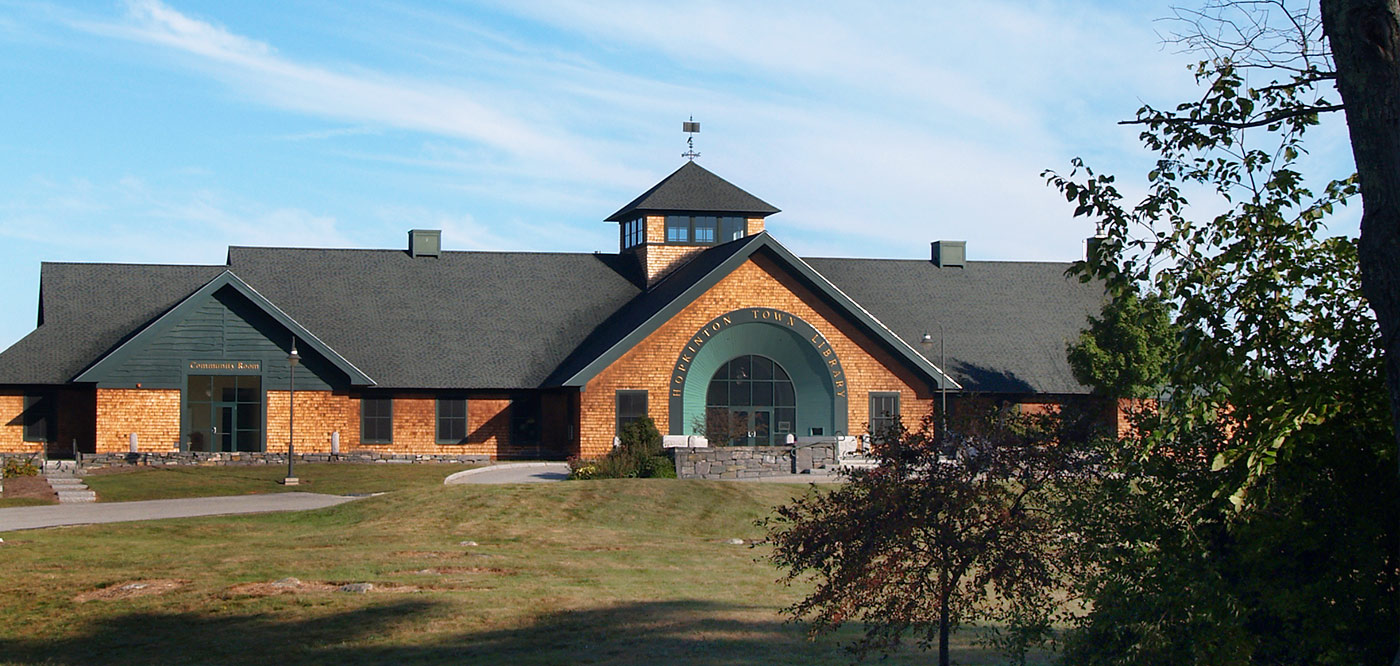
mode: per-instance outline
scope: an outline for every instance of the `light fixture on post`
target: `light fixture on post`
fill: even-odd
[[[942,442],[946,440],[947,422],[947,385],[948,379],[947,370],[945,340],[945,331],[943,325],[940,321],[940,335],[938,340],[940,352],[940,375],[939,380],[940,402],[940,421],[938,437],[938,441]],[[934,340],[930,333],[926,333],[921,336],[920,346],[926,350],[931,352]]]
[[[296,338],[293,336],[288,359],[290,369],[289,384],[289,417],[288,466],[286,478],[282,481],[286,486],[299,485],[299,481],[294,472],[294,422],[295,406],[294,402],[295,396],[295,371],[301,360],[296,348]]]

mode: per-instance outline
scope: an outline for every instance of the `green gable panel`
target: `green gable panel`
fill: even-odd
[[[171,321],[160,321],[109,356],[82,376],[82,381],[95,381],[100,388],[132,387],[178,389],[183,387],[187,374],[256,374],[262,376],[265,390],[286,390],[291,370],[287,359],[293,332],[233,286],[225,285],[208,294],[197,294],[178,318]],[[303,360],[296,374],[296,389],[301,390],[347,389],[350,384],[349,376],[320,354],[305,339],[299,339],[298,350]]]

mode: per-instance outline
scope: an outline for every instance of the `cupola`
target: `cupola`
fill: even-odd
[[[645,270],[648,288],[705,248],[763,232],[764,218],[780,210],[689,160],[677,170],[605,220],[619,223],[620,252],[634,253]]]

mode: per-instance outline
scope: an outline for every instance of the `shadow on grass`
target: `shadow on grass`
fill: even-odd
[[[67,637],[53,640],[0,639],[0,661],[22,664],[154,663],[285,664],[358,664],[401,663],[536,664],[585,663],[629,664],[678,663],[733,665],[848,663],[847,657],[830,641],[808,642],[800,629],[765,611],[704,601],[640,602],[605,608],[556,612],[516,628],[449,633],[445,636],[417,635],[414,628],[439,623],[457,625],[464,620],[452,617],[456,605],[429,601],[401,600],[308,619],[280,620],[272,613],[221,615],[205,613],[131,613],[107,617]]]

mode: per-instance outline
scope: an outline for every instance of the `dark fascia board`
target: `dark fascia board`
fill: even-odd
[[[348,376],[352,385],[372,386],[376,383],[367,375],[229,270],[225,270],[122,344],[99,359],[70,381],[75,382],[91,382],[100,376],[103,366],[118,362],[132,351],[138,349],[147,340],[176,325],[220,289],[226,286],[232,288],[248,299],[257,307],[293,333],[297,339],[307,344]]]
[[[755,252],[766,248],[782,263],[787,265],[815,290],[871,333],[926,378],[935,389],[962,390],[959,383],[921,355],[906,342],[804,261],[794,255],[765,231],[751,237],[745,246],[696,281],[665,306],[572,376],[562,382],[561,386],[582,387],[596,375],[649,335],[750,258]]]

